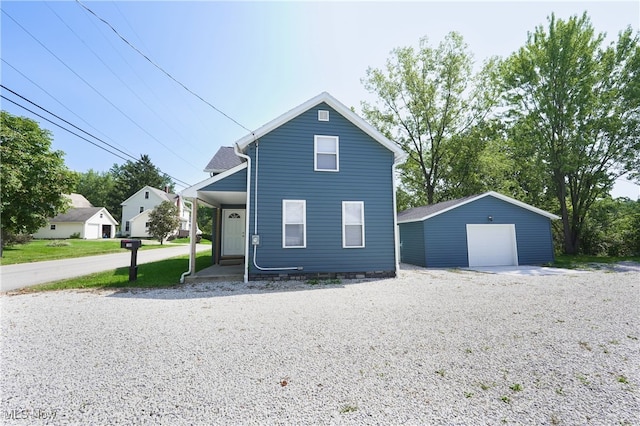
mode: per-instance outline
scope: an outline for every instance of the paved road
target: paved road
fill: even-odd
[[[4,292],[48,282],[71,278],[113,269],[130,265],[131,253],[123,251],[122,253],[49,261],[0,266],[0,292]],[[137,258],[137,264],[148,263],[189,253],[189,245],[181,245],[176,247],[139,251]],[[198,252],[212,249],[210,245],[197,244],[196,248]],[[185,261],[185,272],[189,265]]]

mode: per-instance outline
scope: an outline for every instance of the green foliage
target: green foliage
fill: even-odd
[[[113,253],[121,253],[120,241],[110,240],[85,240],[75,239],[73,240],[60,240],[53,242],[49,240],[36,240],[23,244],[6,248],[4,254],[2,261],[3,265],[73,258]],[[158,249],[162,246],[154,244],[155,245],[144,245],[140,250]],[[55,244],[55,248],[51,248],[51,244]]]
[[[478,156],[483,150],[485,141],[474,134],[473,128],[482,123],[495,105],[497,98],[495,80],[497,66],[497,59],[489,59],[478,74],[472,74],[473,59],[468,47],[458,33],[452,32],[435,48],[430,47],[426,38],[421,39],[418,51],[411,47],[397,48],[393,50],[384,70],[369,68],[363,83],[368,91],[377,95],[379,101],[374,105],[362,103],[364,116],[385,135],[399,144],[410,155],[400,169],[402,195],[398,201],[400,209],[425,204],[431,204],[448,198],[447,192],[468,195],[476,189],[461,185],[461,180],[467,179],[467,175],[477,173],[477,169],[466,165],[478,165]]]
[[[137,280],[133,283],[128,281],[129,271],[129,266],[105,272],[91,274],[86,276],[25,288],[21,292],[56,291],[54,290],[97,288],[107,289],[130,288],[160,288],[178,285],[180,277],[188,268],[188,254],[155,262],[140,264],[138,268]],[[211,254],[198,253],[196,259],[196,272],[210,266],[211,266]]]
[[[109,172],[98,172],[91,169],[86,172],[79,174],[79,179],[74,192],[81,194],[95,207],[104,207],[108,206],[110,193],[114,190],[115,182],[115,178],[113,174]],[[115,212],[107,207],[107,208],[111,214]],[[115,216],[119,221],[119,216]]]
[[[0,158],[0,176],[2,183],[0,191],[0,218],[2,230],[2,245],[13,234],[26,234],[33,233],[46,224],[48,219],[67,209],[69,205],[68,199],[63,195],[71,193],[77,176],[65,166],[62,151],[51,151],[51,132],[39,127],[38,123],[28,118],[14,116],[2,110],[0,126]]]
[[[198,205],[197,219],[198,227],[204,234],[211,235],[212,233],[212,219],[213,209],[209,207],[202,205]]]
[[[616,178],[627,172],[637,173],[640,163],[640,39],[630,28],[620,33],[616,43],[603,48],[604,34],[596,34],[588,17],[585,13],[582,17],[573,16],[566,22],[550,16],[547,29],[540,25],[531,33],[525,46],[511,56],[504,64],[502,72],[507,110],[506,119],[512,135],[514,160],[524,167],[521,182],[527,182],[535,193],[554,197],[562,219],[564,251],[568,253],[578,253],[585,220],[594,202],[608,194]]]
[[[640,256],[640,201],[634,201],[624,198],[613,199],[605,198],[595,202],[584,220],[579,250],[581,254],[593,255],[622,256]]]
[[[178,206],[168,201],[164,201],[156,206],[149,214],[149,233],[153,238],[158,240],[162,244],[167,237],[177,231],[180,223]]]
[[[80,237],[80,233],[78,232],[74,232],[76,233],[72,233],[69,238],[72,239],[79,239]]]

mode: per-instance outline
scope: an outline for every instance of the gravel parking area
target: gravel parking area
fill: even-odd
[[[4,424],[418,424],[469,425],[486,424],[597,425],[640,424],[640,275],[636,272],[595,271],[583,274],[556,276],[518,276],[483,274],[477,272],[415,269],[403,271],[399,278],[366,282],[274,283],[222,283],[193,285],[174,289],[123,291],[70,291],[0,296],[1,317],[0,382]]]

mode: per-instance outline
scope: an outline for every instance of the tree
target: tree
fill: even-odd
[[[149,155],[141,155],[140,159],[135,162],[128,161],[122,165],[114,164],[109,172],[113,177],[115,182],[113,189],[110,193],[105,207],[111,212],[114,217],[121,217],[122,213],[121,203],[146,185],[163,190],[167,185],[170,191],[174,191],[174,185],[170,177],[160,171],[151,161]]]
[[[178,206],[168,201],[164,201],[156,206],[149,214],[149,233],[153,238],[158,240],[162,244],[167,237],[176,232],[180,223]]]
[[[99,172],[91,169],[86,172],[79,174],[79,179],[74,192],[81,194],[90,201],[93,206],[103,207],[108,205],[110,194],[113,190],[115,185],[115,180],[113,175],[109,172]]]
[[[401,183],[400,189],[410,197],[399,197],[415,205],[430,204],[447,199],[446,189],[455,185],[451,170],[462,155],[461,147],[467,147],[466,154],[477,157],[483,149],[482,141],[473,137],[471,130],[484,121],[496,103],[497,97],[494,80],[497,74],[497,59],[489,59],[478,73],[473,73],[473,58],[461,35],[452,31],[436,48],[429,47],[427,38],[421,38],[417,52],[413,47],[395,48],[387,62],[385,70],[369,68],[363,83],[366,89],[378,97],[377,104],[362,103],[363,114],[379,131],[398,143],[409,155],[407,161],[400,167]]]
[[[2,110],[0,128],[0,167],[1,189],[0,211],[2,247],[11,234],[32,233],[47,223],[47,219],[53,217],[68,208],[69,203],[64,194],[69,194],[74,187],[77,176],[65,166],[62,151],[51,151],[51,133],[45,129],[41,129],[36,121],[23,117],[16,117]]]
[[[566,23],[550,15],[548,28],[539,25],[528,37],[528,43],[504,62],[503,75],[507,111],[506,118],[523,152],[535,155],[516,158],[518,162],[535,163],[532,170],[545,175],[550,192],[555,198],[562,221],[565,254],[574,254],[578,251],[583,224],[593,203],[607,195],[616,178],[627,172],[637,176],[640,164],[640,37],[629,28],[618,35],[617,42],[603,48],[604,34],[596,34],[587,15],[581,17],[573,16]]]

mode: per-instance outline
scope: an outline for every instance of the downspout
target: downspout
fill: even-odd
[[[247,185],[246,190],[247,194],[246,199],[245,230],[245,255],[244,272],[243,279],[244,283],[248,283],[248,271],[249,247],[248,240],[250,221],[250,205],[251,183],[251,158],[247,155],[243,154],[240,150],[237,144],[234,145],[234,153],[238,156],[247,160]]]
[[[256,149],[255,172],[254,213],[254,235],[258,235],[258,177],[259,155],[259,140],[256,139]],[[258,270],[265,271],[295,270],[303,270],[303,266],[287,267],[262,267],[258,265],[256,260],[257,252],[257,245],[253,245],[253,259],[252,257],[253,264]]]
[[[258,235],[258,165],[260,161],[260,141],[257,139],[255,140],[256,146],[255,182],[253,195],[254,199],[253,214],[253,235]],[[302,271],[302,266],[290,266],[279,268],[267,268],[260,266],[256,260],[256,255],[258,248],[257,244],[253,244],[253,264],[259,271]],[[248,206],[250,184],[251,180],[251,174],[247,171],[247,204]],[[245,247],[245,257],[246,269],[245,274],[248,274],[249,247]],[[240,154],[236,149],[236,154],[243,158],[246,158],[249,163],[247,166],[251,166],[250,158],[244,154]],[[247,214],[247,231],[249,228],[249,214]],[[245,283],[249,280],[245,275]]]
[[[393,199],[393,212],[394,234],[394,241],[395,263],[395,272],[397,278],[399,276],[400,266],[400,250],[398,238],[399,232],[397,221],[397,214],[396,185],[396,161],[392,165],[392,177]]]
[[[185,277],[195,271],[195,251],[197,224],[197,198],[193,198],[192,201],[183,200],[184,204],[191,203],[191,216],[190,239],[189,266],[188,270],[181,275],[179,282],[182,284],[184,283]]]

